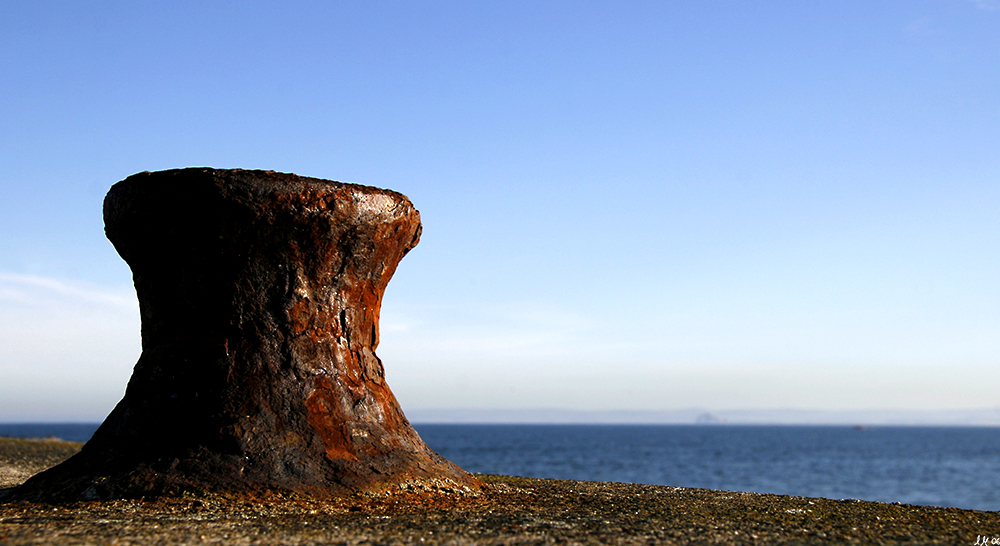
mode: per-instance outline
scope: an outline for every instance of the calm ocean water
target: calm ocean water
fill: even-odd
[[[851,427],[818,426],[574,425],[462,425],[416,425],[420,434],[433,449],[469,471],[548,478],[627,482],[833,498],[846,498],[1000,511],[1000,428],[926,427],[874,427],[858,431]]]
[[[1000,511],[1000,428],[950,427],[874,427],[863,430],[831,426],[564,425],[441,425],[419,424],[414,426],[433,449],[469,471],[547,478],[627,482],[833,498],[847,498]],[[96,429],[97,424],[0,424],[0,436],[49,437],[85,442]]]

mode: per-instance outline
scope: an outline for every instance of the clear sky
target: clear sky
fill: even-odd
[[[423,241],[403,260],[385,296],[380,348],[389,383],[406,408],[736,409],[962,408],[995,406],[1000,367],[1000,0],[693,1],[645,2],[1,2],[0,18],[0,420],[101,420],[119,399],[139,353],[138,311],[128,269],[103,236],[101,201],[110,185],[136,172],[190,166],[268,169],[395,189],[409,196],[423,215]]]

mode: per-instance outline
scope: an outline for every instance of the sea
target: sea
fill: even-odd
[[[431,448],[470,472],[561,479],[621,482],[844,499],[855,499],[995,511],[1000,510],[1000,427],[892,427],[717,425],[608,425],[414,424],[415,428]],[[0,424],[0,436],[43,438],[53,437],[75,441],[87,441],[98,424]]]

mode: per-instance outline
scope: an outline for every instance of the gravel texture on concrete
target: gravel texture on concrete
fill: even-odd
[[[56,504],[13,502],[0,504],[0,545],[27,544],[436,544],[974,544],[1000,536],[1000,513],[847,500],[839,500],[630,484],[569,481],[478,475],[486,486],[480,494],[470,495],[403,489],[390,494],[319,500],[286,495],[184,497]],[[7,487],[73,453],[81,445],[62,442],[0,439],[0,468],[10,468],[0,487]]]
[[[0,437],[0,488],[6,488],[21,483],[29,477],[68,458],[77,452],[83,445],[79,443],[67,442],[55,439],[30,440]]]

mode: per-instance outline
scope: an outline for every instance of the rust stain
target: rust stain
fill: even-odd
[[[323,442],[327,459],[335,460],[339,459],[357,461],[358,457],[353,452],[353,445],[344,420],[337,421],[333,419],[338,416],[337,405],[334,401],[333,386],[326,377],[318,377],[316,383],[316,387],[306,400],[305,404],[308,414],[308,422]]]

